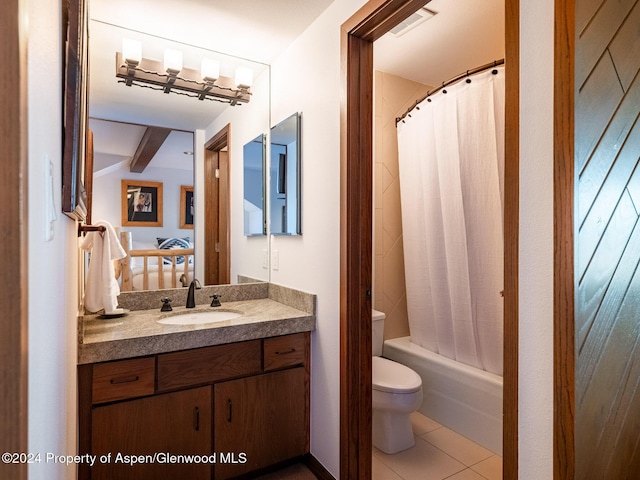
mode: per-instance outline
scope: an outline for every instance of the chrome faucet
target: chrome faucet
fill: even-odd
[[[194,278],[192,282],[190,283],[188,291],[186,304],[186,308],[195,308],[195,290],[197,289],[201,289],[201,285],[199,281],[198,280]]]

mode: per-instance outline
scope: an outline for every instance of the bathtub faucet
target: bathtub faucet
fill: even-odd
[[[195,308],[195,290],[197,289],[201,289],[201,285],[199,281],[198,280],[194,278],[194,279],[190,284],[188,291],[186,304],[186,308]]]

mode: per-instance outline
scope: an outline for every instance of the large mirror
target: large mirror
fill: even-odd
[[[268,236],[244,236],[243,215],[243,147],[269,129],[269,66],[208,48],[202,41],[204,32],[175,31],[165,27],[171,16],[155,22],[143,14],[161,7],[146,0],[90,0],[89,40],[89,126],[94,136],[93,222],[106,220],[119,230],[130,232],[133,249],[157,248],[164,241],[168,248],[193,247],[195,256],[190,261],[188,278],[194,276],[204,284],[206,278],[219,278],[204,270],[208,268],[227,269],[228,273],[218,276],[226,282],[237,283],[239,277],[263,281],[269,281],[269,270],[262,260],[268,257]],[[206,98],[202,100],[173,89],[168,93],[150,83],[127,85],[127,81],[116,77],[116,66],[126,63],[115,56],[123,51],[123,39],[139,42],[141,53],[140,69],[150,71],[151,60],[161,66],[167,50],[181,51],[183,69],[191,69],[204,78],[201,68],[203,59],[216,61],[219,67],[215,89],[221,84],[225,93],[236,84],[250,89],[243,95],[247,102]],[[136,182],[162,184],[162,226],[136,226],[123,221],[121,211],[121,186],[123,181],[135,186]],[[223,145],[206,146],[225,127],[228,134]],[[213,267],[203,261],[215,254],[220,256],[220,264]],[[213,229],[211,211],[216,209],[216,237],[204,234]],[[236,79],[239,71],[251,74],[248,80]],[[220,162],[210,169],[211,161]]]
[[[270,131],[270,65],[334,0],[316,0],[299,4],[292,10],[288,1],[268,2],[259,5],[253,0],[237,0],[233,2],[213,2],[202,0],[183,0],[178,8],[175,3],[153,0],[75,0],[69,3],[69,10],[89,11],[88,79],[88,106],[89,122],[96,132],[95,167],[97,184],[91,219],[93,223],[103,219],[123,229],[117,207],[122,205],[121,188],[114,188],[115,170],[124,171],[139,148],[148,160],[142,172],[128,171],[120,181],[135,181],[154,174],[148,181],[163,185],[163,224],[155,227],[127,226],[133,242],[158,243],[158,238],[176,239],[194,246],[193,275],[204,283],[223,283],[252,280],[269,280],[269,235],[244,235],[243,194],[243,146],[259,135]],[[215,82],[211,89],[216,91],[245,86],[246,80],[234,78],[239,67],[251,70],[254,77],[249,91],[242,92],[238,105],[190,98],[176,93],[174,86],[186,84],[176,78],[166,94],[149,84],[144,88],[126,85],[126,79],[116,79],[116,61],[120,75],[126,77],[133,57],[123,54],[122,39],[140,41],[142,61],[139,65],[146,76],[153,76],[155,71],[166,71],[163,61],[165,50],[180,50],[184,67],[199,72],[204,57],[220,62],[219,76],[228,80]],[[151,155],[145,145],[155,143],[164,135],[158,154]],[[79,138],[84,138],[84,127],[72,128]],[[200,79],[208,81],[212,71],[210,65]],[[212,274],[211,268],[226,269],[228,274]],[[72,97],[77,102],[84,103],[84,92]],[[160,174],[161,169],[171,170],[170,180]],[[169,55],[169,72],[176,57]],[[211,218],[219,219],[222,226],[211,224]],[[215,256],[221,258],[212,267],[210,259]],[[218,187],[218,177],[227,183]]]
[[[270,204],[270,234],[275,235],[298,235],[302,234],[301,210],[301,117],[300,113],[295,113],[275,126],[271,129],[270,182],[269,186]]]

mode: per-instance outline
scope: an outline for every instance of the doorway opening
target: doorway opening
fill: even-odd
[[[372,196],[373,42],[379,38],[427,3],[423,0],[371,0],[342,25],[341,42],[344,99],[341,114],[341,352],[341,478],[371,478],[371,370]],[[505,4],[505,67],[506,71],[505,116],[505,189],[504,236],[505,240],[504,311],[503,478],[517,478],[517,451],[518,293],[518,194],[519,146],[518,142],[519,0],[507,0]]]

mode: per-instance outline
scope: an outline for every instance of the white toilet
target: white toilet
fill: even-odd
[[[408,367],[380,356],[382,352],[385,314],[372,309],[372,340],[373,344],[372,375],[373,445],[380,450],[388,454],[393,454],[411,447],[415,444],[410,418],[410,414],[421,406],[423,395],[421,378],[417,373]]]

